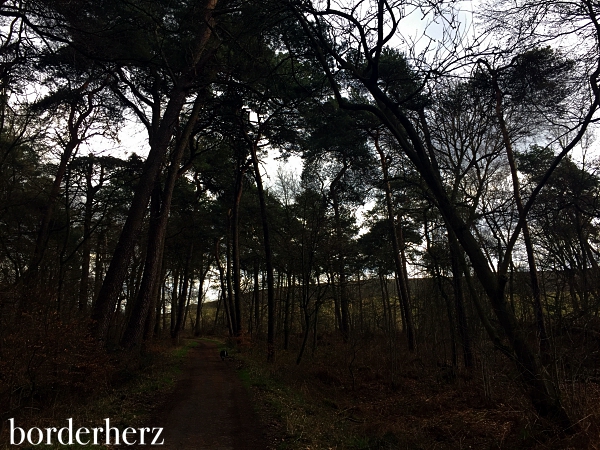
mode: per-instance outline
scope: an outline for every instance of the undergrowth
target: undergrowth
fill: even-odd
[[[135,369],[131,369],[125,357],[117,355],[111,361],[113,366],[110,370],[111,378],[90,395],[67,396],[57,396],[52,403],[38,403],[35,408],[23,407],[11,413],[16,425],[26,430],[35,427],[41,428],[54,427],[59,428],[67,426],[67,418],[73,418],[73,428],[103,426],[104,419],[110,418],[111,427],[116,427],[121,430],[127,427],[146,426],[154,410],[171,392],[182,369],[183,361],[189,350],[198,345],[197,341],[187,339],[181,346],[174,348],[167,342],[155,342],[141,358]],[[16,447],[9,445],[8,420],[4,417],[0,431],[0,449],[5,450]],[[106,448],[100,445],[81,445],[63,446],[57,443],[53,446],[42,445],[46,448]]]
[[[375,340],[345,344],[330,336],[297,366],[295,350],[278,352],[276,362],[270,365],[266,361],[266,346],[263,342],[243,349],[238,356],[242,380],[251,391],[270,434],[280,450],[331,449],[365,450],[404,449],[599,449],[600,445],[597,423],[600,418],[598,402],[600,395],[591,385],[587,391],[595,396],[586,400],[589,406],[577,432],[573,434],[561,433],[534,413],[524,393],[516,384],[512,367],[501,356],[491,352],[485,355],[485,363],[479,359],[471,372],[450,370],[443,362],[427,361],[406,352],[396,350],[393,354],[385,343]]]

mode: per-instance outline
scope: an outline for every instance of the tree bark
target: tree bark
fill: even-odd
[[[173,195],[177,179],[181,176],[180,165],[183,155],[193,131],[204,99],[204,93],[199,93],[196,97],[192,111],[182,134],[179,138],[173,153],[166,180],[164,190],[161,195],[160,184],[157,179],[153,190],[151,205],[151,219],[148,234],[148,242],[142,283],[123,337],[121,341],[121,346],[132,349],[140,346],[142,340],[145,323],[151,306],[155,301],[156,290],[164,249],[166,233]]]
[[[82,257],[82,262],[80,283],[78,299],[78,307],[81,312],[87,311],[89,296],[89,282],[92,242],[91,238],[92,228],[93,202],[96,194],[102,186],[104,181],[104,168],[101,166],[100,179],[96,186],[92,186],[92,180],[94,165],[94,160],[93,155],[89,155],[89,159],[86,163],[85,171],[86,185],[86,200],[84,213],[83,230]],[[96,258],[100,257],[96,251]]]
[[[209,258],[205,269],[201,269],[199,284],[198,301],[196,311],[196,320],[194,330],[194,336],[199,336],[202,330],[201,325],[202,310],[204,297],[204,292],[203,287],[206,277],[211,266],[211,262]],[[218,315],[218,312],[215,314]]]
[[[509,164],[513,186],[513,193],[520,221],[522,222],[522,231],[525,244],[527,257],[529,266],[529,270],[537,329],[540,348],[543,356],[549,357],[549,339],[545,325],[538,275],[533,246],[529,228],[520,191],[520,185],[512,144],[504,117],[503,106],[503,95],[497,82],[496,73],[492,73],[492,77],[495,91],[495,111],[501,133]]]
[[[228,330],[229,330],[229,336],[234,336],[234,321],[232,318],[231,307],[232,305],[230,301],[229,284],[226,279],[226,275],[220,260],[219,252],[220,240],[215,241],[215,262],[218,268],[221,288],[221,298],[223,302],[224,310],[226,318]],[[215,325],[217,320],[217,317],[215,317]],[[229,237],[227,239],[229,242]]]
[[[395,217],[392,197],[391,186],[389,180],[389,173],[387,163],[386,156],[379,144],[379,136],[378,133],[373,136],[376,149],[380,157],[380,161],[383,175],[383,182],[385,190],[385,194],[387,215],[392,241],[393,254],[396,273],[396,282],[398,293],[401,303],[402,313],[406,327],[405,331],[407,338],[409,351],[413,353],[416,349],[416,344],[411,306],[406,283],[407,276],[405,274],[404,264],[403,263],[398,235],[394,218]]]
[[[177,344],[179,341],[180,334],[184,327],[186,312],[186,305],[188,298],[188,287],[192,278],[191,274],[192,272],[190,268],[194,247],[193,242],[189,248],[183,271],[183,283],[181,288],[177,305],[177,318],[172,337]]]
[[[156,292],[154,288],[158,280],[159,267],[162,257],[162,247],[164,243],[164,237],[166,229],[161,222],[164,222],[161,216],[160,185],[157,181],[152,194],[150,222],[144,270],[141,285],[135,300],[133,308],[128,320],[124,334],[121,340],[121,346],[129,349],[137,347],[141,344],[143,331],[152,298],[152,294]]]
[[[275,358],[275,320],[276,316],[275,301],[274,272],[272,257],[272,253],[265,195],[261,176],[257,154],[257,145],[251,145],[252,155],[252,159],[260,206],[261,216],[261,220],[263,231],[263,240],[265,255],[265,261],[267,276],[267,362],[273,362]]]
[[[206,6],[205,23],[201,27],[196,47],[193,51],[191,64],[188,71],[177,81],[170,94],[168,102],[160,120],[161,106],[155,102],[152,122],[157,124],[155,129],[149,130],[150,140],[150,151],[143,167],[139,182],[135,190],[134,197],[103,284],[92,312],[92,333],[101,342],[105,342],[117,299],[121,290],[123,281],[126,276],[128,264],[134,250],[134,244],[142,226],[144,217],[149,200],[160,170],[163,159],[171,142],[174,131],[179,121],[179,115],[195,80],[202,71],[198,66],[201,62],[201,58],[212,34],[212,12],[216,6],[218,0],[208,0]]]
[[[291,308],[292,292],[293,289],[292,284],[292,272],[288,269],[286,274],[287,280],[287,286],[285,300],[283,326],[284,342],[283,346],[284,350],[288,350],[289,344],[289,339],[291,331],[291,316],[290,312]]]
[[[453,280],[455,307],[459,335],[462,347],[463,361],[465,368],[469,369],[473,367],[473,356],[470,336],[467,319],[464,306],[464,298],[462,284],[462,272],[459,260],[458,252],[461,251],[453,232],[449,229],[448,234],[452,272],[453,274]]]
[[[242,333],[241,292],[241,278],[240,259],[239,236],[240,207],[243,188],[243,177],[246,169],[243,167],[236,172],[236,186],[233,205],[232,207],[231,224],[232,248],[231,247],[232,270],[232,283],[235,316],[234,314],[234,335],[239,337]]]
[[[346,164],[343,169],[338,175],[332,183],[331,187],[337,242],[337,268],[339,283],[339,288],[338,292],[340,315],[340,329],[344,342],[348,342],[350,331],[349,302],[347,292],[347,285],[345,257],[343,247],[343,235],[342,231],[338,197],[336,188],[338,183],[346,169]]]

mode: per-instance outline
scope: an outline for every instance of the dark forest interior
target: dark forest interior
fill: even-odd
[[[600,160],[595,135],[600,99],[600,6],[591,0],[555,1],[410,2],[391,0],[308,1],[200,0],[1,0],[0,6],[0,435],[10,417],[34,420],[55,415],[59,404],[102,398],[149,370],[159,378],[186,338],[210,337],[224,343],[266,418],[275,422],[279,448],[561,448],[600,447]]]

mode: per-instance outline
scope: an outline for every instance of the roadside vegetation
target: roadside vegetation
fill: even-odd
[[[53,396],[52,401],[37,396],[28,398],[28,403],[16,409],[10,417],[15,419],[15,424],[23,429],[54,427],[59,428],[67,426],[67,418],[73,418],[74,428],[103,426],[105,418],[110,418],[110,425],[122,430],[127,427],[146,426],[155,410],[171,392],[182,369],[185,358],[189,350],[197,345],[196,340],[185,340],[179,347],[173,347],[170,341],[156,341],[140,359],[136,369],[132,369],[125,358],[120,359],[118,354],[107,360],[103,366],[95,369],[100,371],[97,375],[103,382],[85,383],[88,391],[77,395],[60,388],[51,388]],[[8,423],[4,419],[0,433],[0,449],[15,449],[9,444]],[[51,447],[43,446],[45,448],[102,448],[106,446],[64,446],[57,444]]]
[[[600,449],[600,391],[593,386],[575,382],[567,386],[569,411],[584,417],[576,433],[562,433],[550,422],[531,411],[521,391],[514,386],[515,373],[506,364],[506,360],[490,351],[487,361],[478,360],[473,372],[455,371],[449,366],[432,363],[405,352],[398,353],[394,362],[385,343],[376,339],[366,340],[350,349],[334,336],[326,336],[327,345],[321,347],[298,366],[292,353],[281,352],[275,364],[266,364],[262,346],[248,347],[235,356],[242,361],[240,375],[252,394],[260,415],[279,450],[329,449],[366,450],[401,449]]]

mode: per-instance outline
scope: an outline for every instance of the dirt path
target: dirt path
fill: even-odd
[[[202,450],[262,450],[266,449],[265,435],[254,411],[247,394],[235,372],[235,361],[229,360],[221,361],[217,345],[204,341],[198,341],[198,346],[189,350],[181,377],[173,393],[169,397],[166,403],[157,410],[152,426],[163,427],[165,444],[161,449],[183,450],[187,449]]]

